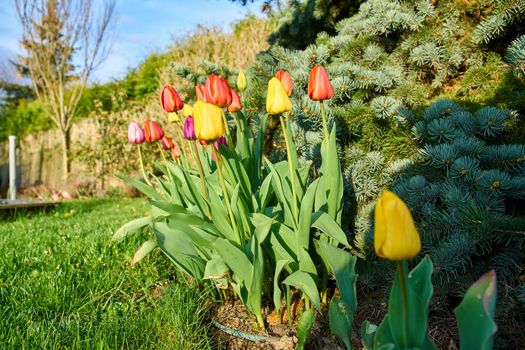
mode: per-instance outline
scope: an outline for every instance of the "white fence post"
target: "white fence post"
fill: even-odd
[[[9,191],[11,200],[16,200],[16,136],[9,136]]]

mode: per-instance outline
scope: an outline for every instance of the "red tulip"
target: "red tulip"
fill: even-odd
[[[150,119],[147,119],[145,123],[144,128],[145,137],[146,141],[150,143],[153,142],[160,140],[164,135],[163,131],[162,130],[159,125]]]
[[[128,139],[130,143],[135,144],[139,144],[143,142],[144,142],[145,138],[144,132],[143,131],[139,125],[139,124],[135,122],[131,122],[129,125],[128,130]]]
[[[285,89],[289,97],[291,95],[293,86],[293,83],[289,73],[287,71],[279,70],[276,74],[276,78],[281,81],[281,83]]]
[[[232,100],[231,104],[227,107],[227,111],[230,112],[236,112],[242,109],[242,104],[240,100],[239,96],[235,90],[231,89],[232,96]]]
[[[171,139],[164,135],[161,140],[162,146],[164,150],[170,150],[175,147],[175,145]]]
[[[210,103],[222,108],[228,106],[232,103],[232,94],[231,89],[226,81],[222,78],[212,73],[207,80],[204,88],[206,101],[208,103]]]
[[[163,108],[166,112],[171,113],[179,110],[183,108],[183,102],[178,94],[174,88],[170,85],[166,85],[163,89],[161,93],[161,103]]]
[[[323,100],[332,98],[334,96],[334,92],[327,73],[323,67],[319,65],[317,65],[312,68],[309,75],[308,88],[308,94],[311,100]]]
[[[197,83],[195,87],[197,100],[201,100],[204,102],[206,102],[206,99],[205,95],[204,88],[201,84]]]

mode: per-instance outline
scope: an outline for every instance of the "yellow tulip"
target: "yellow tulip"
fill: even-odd
[[[168,113],[168,120],[171,124],[172,123],[180,121],[180,118],[177,112],[172,112]]]
[[[403,201],[394,193],[385,189],[380,196],[376,205],[375,210],[374,246],[376,254],[380,257],[395,261],[407,260],[416,256],[421,251],[421,243],[419,234],[416,228],[411,214],[409,209]]]
[[[237,85],[238,91],[242,93],[247,87],[247,83],[246,78],[243,71],[241,69],[240,71],[237,78]]]
[[[282,84],[278,79],[274,77],[269,82],[268,87],[268,91],[266,103],[266,107],[268,114],[273,115],[277,115],[291,110],[292,104],[289,98],[287,93]]]
[[[184,104],[182,111],[182,116],[185,117],[189,116],[193,116],[193,108],[192,106],[188,104]]]
[[[198,100],[195,104],[193,109],[194,125],[196,137],[202,141],[213,142],[223,135],[225,131],[223,121],[223,110],[215,105]]]

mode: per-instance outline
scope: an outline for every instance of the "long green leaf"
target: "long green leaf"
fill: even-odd
[[[155,239],[150,239],[142,244],[140,248],[136,251],[132,260],[131,263],[132,267],[134,265],[141,260],[148,254],[156,247],[157,247],[157,243]]]
[[[150,224],[152,220],[150,216],[141,218],[135,219],[125,224],[116,231],[112,238],[114,240],[120,241],[130,234],[138,232]]]
[[[460,339],[460,349],[463,350],[473,349],[486,350],[492,349],[493,343],[493,336],[497,330],[497,326],[494,319],[496,300],[496,274],[493,269],[485,274],[468,289],[460,305],[455,309],[455,313],[459,327]]]
[[[311,275],[305,272],[300,271],[296,271],[287,277],[282,283],[297,287],[308,297],[319,312],[321,311],[320,306],[320,300],[316,284]]]
[[[350,350],[352,349],[351,340],[352,326],[354,317],[353,313],[346,304],[343,300],[338,297],[332,297],[329,307],[329,318],[330,328],[332,333],[340,338],[345,344],[347,349]]]
[[[318,180],[315,180],[307,189],[306,193],[303,198],[300,206],[299,221],[298,227],[296,232],[297,234],[297,243],[300,248],[308,250],[308,246],[309,246],[312,216],[312,211],[314,203],[315,195],[317,188]]]
[[[357,307],[356,286],[355,288],[356,278],[355,269],[356,257],[344,250],[320,240],[318,243],[331,269],[335,276],[342,298],[352,314],[356,312]]]
[[[310,332],[315,320],[314,312],[310,309],[304,311],[300,318],[298,322],[297,329],[297,334],[298,342],[295,350],[303,350],[305,346],[309,336]]]
[[[237,281],[241,281],[248,289],[252,283],[252,271],[253,267],[252,264],[244,252],[229,241],[224,239],[217,239],[214,244],[215,250],[222,258],[228,267],[232,270],[234,274],[232,277]]]
[[[251,283],[248,287],[248,299],[247,306],[256,316],[260,326],[264,327],[261,305],[263,291],[264,275],[264,258],[262,250],[255,236],[253,236],[250,243],[251,252],[253,257],[252,278]]]
[[[170,258],[178,268],[193,278],[200,280],[202,279],[205,266],[205,263],[193,246],[191,240],[188,239],[184,233],[170,228],[165,223],[154,223],[152,226],[152,230],[156,237],[159,248]]]
[[[273,300],[276,311],[279,312],[281,307],[282,292],[280,286],[279,280],[281,273],[284,268],[289,262],[289,260],[277,260],[274,274],[273,287]]]
[[[349,246],[347,237],[341,227],[334,219],[324,212],[318,211],[312,215],[312,226],[318,229],[327,235],[332,238],[338,243],[348,247]]]
[[[153,199],[159,199],[159,200],[163,199],[163,196],[157,192],[154,188],[138,180],[130,178],[126,176],[122,175],[116,175],[122,180],[138,189],[141,192],[147,196]]]

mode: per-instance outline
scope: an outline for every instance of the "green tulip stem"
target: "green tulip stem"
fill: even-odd
[[[171,171],[169,169],[168,162],[163,149],[159,141],[157,144],[161,153],[166,169],[170,183],[173,183],[174,181]]]
[[[145,181],[148,185],[152,186],[151,182],[148,179],[145,170],[144,166],[143,161],[142,155],[141,148],[140,144],[138,144],[138,148],[139,162],[142,173]]]
[[[229,148],[233,147],[233,141],[230,132],[226,116],[226,113],[223,112],[222,114],[223,122],[225,127],[225,131],[227,143]]]
[[[189,144],[191,144],[192,153],[194,154],[195,160],[197,164],[201,181],[201,182],[206,199],[209,200],[208,192],[207,189],[205,181],[204,173],[199,153],[197,149],[197,147],[194,141],[193,141]]]
[[[403,317],[405,328],[403,329],[402,340],[403,347],[408,347],[407,340],[407,336],[408,316],[408,308],[409,306],[408,301],[407,278],[404,267],[405,261],[397,261],[397,271],[400,283],[401,288]]]
[[[189,165],[187,161],[188,158],[187,157],[186,148],[184,144],[184,140],[182,135],[181,130],[184,126],[184,124],[183,123],[179,121],[180,122],[176,122],[177,126],[180,126],[175,128],[179,142],[180,147],[179,148],[181,149],[183,157],[182,160],[183,165],[187,168],[189,168]]]
[[[311,305],[310,300],[305,294],[304,299],[305,310],[307,310],[311,309]]]
[[[321,296],[321,300],[323,304],[326,304],[327,302],[327,293],[328,277],[328,273],[326,269],[326,268],[323,267],[322,270],[322,281]]]
[[[225,127],[225,131],[226,135],[230,135],[229,125],[228,124],[226,116],[226,113],[222,113],[223,122]]]
[[[164,149],[162,147],[160,143],[157,143],[158,146],[163,160],[166,164],[167,163],[167,159],[164,153]]]
[[[294,220],[296,224],[298,220],[298,214],[297,197],[295,183],[295,175],[292,162],[290,144],[290,140],[288,140],[288,136],[284,119],[282,115],[280,115],[280,120],[286,145],[287,151],[288,164],[289,168],[290,178],[292,189],[292,196],[293,206]]]
[[[291,303],[291,289],[289,285],[286,285],[286,306],[287,310],[288,324],[291,325],[292,323]]]
[[[173,162],[179,165],[180,165],[180,159],[176,158],[173,154],[173,153],[170,152]]]
[[[217,168],[219,176],[219,181],[222,189],[229,214],[231,224],[233,229],[236,236],[237,243],[241,246],[243,246],[241,239],[235,220],[229,196],[227,191],[223,173],[222,168],[222,159],[220,156],[219,152],[217,152],[214,145],[212,143],[211,148],[217,163]]]
[[[243,130],[237,114],[237,112],[233,112],[234,119],[237,129],[238,130],[239,130],[240,139],[243,139],[244,137],[244,130]],[[239,141],[240,140],[236,140],[237,144]]]
[[[328,144],[329,138],[329,133],[328,128],[325,111],[323,101],[320,101],[320,108],[322,117],[324,133],[325,134],[325,138]]]

